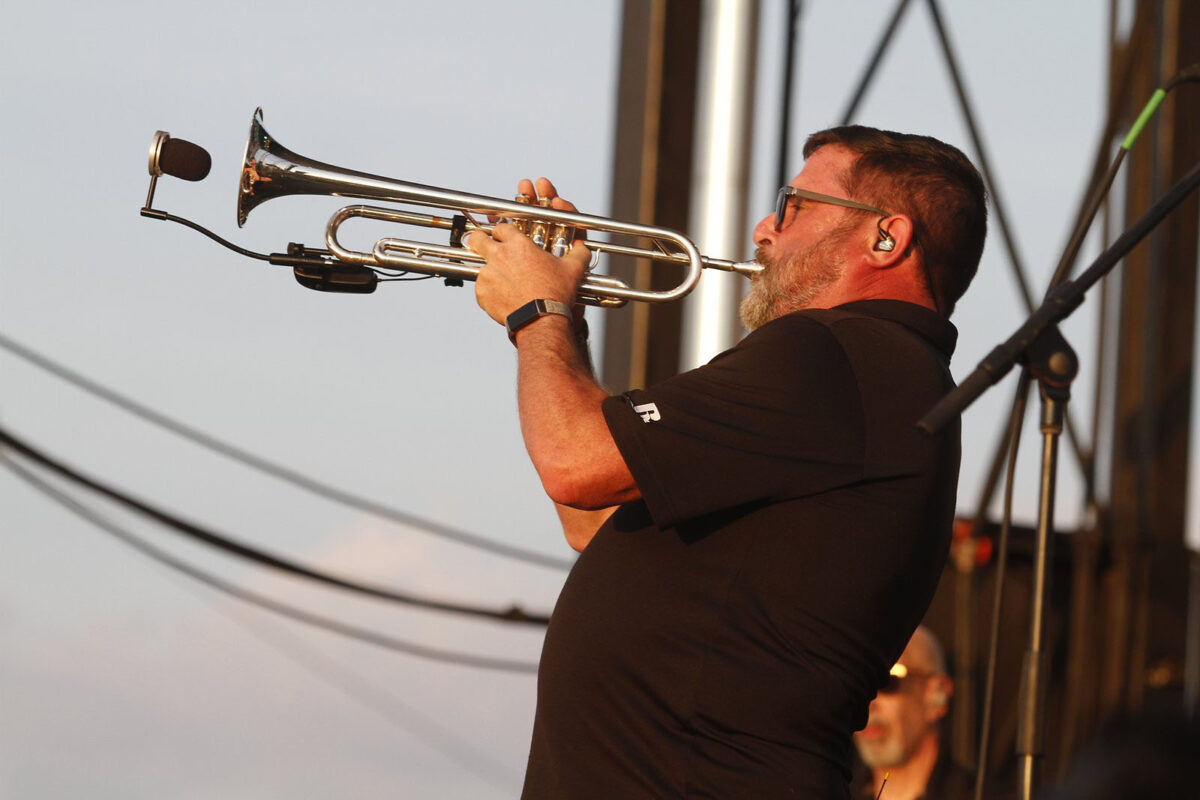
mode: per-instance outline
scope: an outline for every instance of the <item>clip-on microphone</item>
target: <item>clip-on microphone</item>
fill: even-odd
[[[344,264],[324,255],[328,251],[307,249],[301,244],[290,242],[287,253],[260,254],[237,246],[192,221],[152,208],[158,176],[165,174],[193,182],[203,180],[211,170],[211,156],[205,149],[189,141],[173,138],[166,131],[156,131],[150,146],[148,168],[151,179],[146,202],[140,213],[146,217],[177,222],[200,232],[222,245],[242,255],[293,268],[294,276],[301,285],[314,290],[347,293],[370,293],[375,291],[378,281],[376,273],[360,265]]]

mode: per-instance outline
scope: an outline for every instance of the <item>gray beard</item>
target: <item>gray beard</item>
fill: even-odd
[[[890,732],[883,741],[872,743],[865,743],[861,741],[855,741],[861,759],[866,766],[875,769],[886,769],[895,767],[906,762],[911,754],[905,750],[904,744],[894,732]]]
[[[757,260],[764,268],[739,306],[740,319],[747,330],[753,331],[770,321],[793,311],[808,307],[820,292],[835,282],[842,274],[844,262],[835,252],[834,242],[823,242],[803,252],[794,254],[782,261],[768,258],[761,247],[756,251]]]

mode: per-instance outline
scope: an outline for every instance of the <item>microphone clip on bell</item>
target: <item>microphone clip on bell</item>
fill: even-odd
[[[148,169],[151,180],[145,204],[140,212],[143,217],[179,223],[203,234],[219,244],[242,255],[278,265],[292,267],[296,281],[307,288],[329,292],[352,293],[369,293],[375,291],[379,278],[374,271],[361,265],[338,262],[328,251],[307,249],[301,244],[290,244],[286,253],[263,254],[251,251],[232,243],[201,225],[152,207],[158,178],[164,174],[190,181],[201,181],[209,174],[212,159],[204,148],[182,139],[172,138],[169,133],[160,130],[155,133],[149,148]]]
[[[201,147],[185,140],[172,138],[169,133],[160,130],[155,133],[149,148],[148,169],[151,179],[146,201],[141,215],[163,219],[165,213],[152,209],[153,200],[158,176],[165,174],[191,181],[202,181],[208,174],[211,168],[211,158],[208,152]]]

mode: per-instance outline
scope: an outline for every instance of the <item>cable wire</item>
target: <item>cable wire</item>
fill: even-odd
[[[136,417],[169,431],[196,444],[324,498],[400,524],[416,528],[421,532],[505,557],[544,567],[566,570],[572,566],[573,561],[543,554],[499,542],[451,527],[371,500],[334,487],[251,453],[237,446],[208,435],[113,390],[101,385],[0,333],[0,348],[102,400],[114,405]]]
[[[520,784],[521,774],[511,772],[506,766],[415,707],[405,702],[394,693],[357,674],[276,626],[267,626],[251,620],[244,614],[234,613],[235,609],[222,605],[219,609],[279,654],[324,683],[401,729],[418,741],[505,794]]]
[[[493,619],[499,621],[546,625],[550,618],[544,614],[530,614],[515,605],[503,611],[427,598],[344,579],[271,554],[196,525],[145,503],[88,477],[44,454],[0,427],[0,445],[5,445],[24,456],[76,484],[103,495],[188,537],[233,555],[322,583],[385,600],[432,610]]]
[[[893,40],[900,21],[909,4],[910,0],[899,0],[867,64],[851,99],[843,113],[839,124],[843,126],[851,124],[856,114],[867,89],[873,80],[884,55]]]
[[[0,452],[0,463],[22,481],[65,509],[96,526],[149,558],[212,588],[251,604],[308,625],[418,658],[478,668],[527,674],[536,673],[538,666],[534,663],[464,654],[423,646],[343,623],[249,591],[173,556],[124,529],[57,489],[17,463],[7,454]]]

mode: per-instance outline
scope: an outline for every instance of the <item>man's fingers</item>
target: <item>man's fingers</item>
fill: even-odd
[[[568,252],[564,257],[565,258],[577,260],[582,264],[586,266],[591,258],[591,252],[584,242],[580,241],[575,241]]]
[[[463,241],[467,248],[486,259],[491,249],[494,245],[492,238],[486,232],[479,230],[472,230],[465,235]]]
[[[504,242],[509,240],[515,235],[519,235],[520,232],[510,223],[504,222],[495,225],[491,232],[491,238],[498,242]]]
[[[555,196],[552,201],[551,208],[573,212],[577,212],[578,210],[574,204],[560,197]]]
[[[528,240],[513,224],[502,222],[493,226],[490,235],[485,231],[477,230],[470,231],[465,237],[464,241],[468,249],[486,258],[491,256],[497,246],[507,243],[518,243],[521,239]]]
[[[548,179],[544,177],[537,178],[536,187],[539,198],[553,198],[557,197],[557,191],[552,182]]]
[[[592,253],[581,239],[576,239],[573,243],[569,251],[563,256],[563,260],[572,262],[576,262],[581,273],[586,272],[588,266],[592,257]]]
[[[556,187],[550,180],[544,177],[540,177],[535,181],[526,178],[519,180],[517,189],[519,194],[527,195],[530,199],[532,205],[538,205],[540,201],[550,200],[549,207],[557,210],[578,213],[578,209],[573,203],[558,196]],[[502,242],[509,238],[511,234],[517,232],[515,228],[500,232],[501,225],[497,225],[493,230],[492,237],[497,241]],[[586,238],[586,231],[576,227],[573,238],[578,241]],[[496,223],[496,217],[489,216],[489,221]],[[531,211],[531,219],[536,219],[536,212]],[[480,249],[476,251],[485,254]]]
[[[552,197],[550,206],[555,209],[575,213],[579,212],[575,204],[557,195],[557,191],[552,182],[545,178],[538,179],[538,188],[543,197]],[[587,233],[586,229],[580,228],[575,228],[573,239],[576,241],[581,241],[586,239]]]

